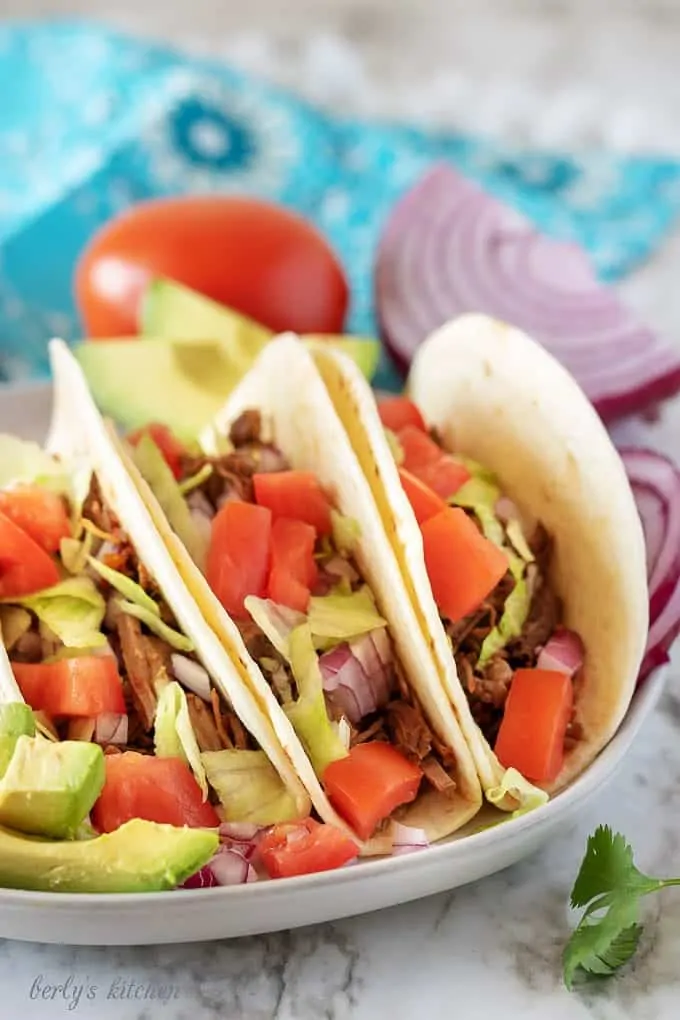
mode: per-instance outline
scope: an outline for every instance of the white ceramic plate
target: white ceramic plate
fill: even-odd
[[[264,881],[237,887],[147,894],[100,895],[41,893],[0,889],[0,938],[84,945],[134,945],[207,940],[271,932],[353,915],[402,903],[469,883],[500,870],[525,857],[567,825],[586,800],[610,779],[661,694],[666,670],[653,674],[635,698],[619,732],[584,775],[548,804],[527,815],[479,832],[482,816],[449,840],[408,856],[359,862],[342,870],[280,881]],[[50,387],[41,384],[0,390],[0,429],[41,441],[46,432],[51,408]]]

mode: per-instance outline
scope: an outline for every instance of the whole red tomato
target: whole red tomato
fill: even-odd
[[[140,297],[150,277],[166,276],[250,317],[274,331],[337,334],[342,332],[348,301],[348,286],[339,262],[321,234],[300,217],[279,206],[247,197],[197,197],[161,199],[139,204],[106,224],[94,237],[78,263],[75,281],[76,300],[89,337],[111,337],[133,335],[139,332],[138,314]]]

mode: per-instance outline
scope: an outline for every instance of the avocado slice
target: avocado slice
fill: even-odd
[[[136,429],[152,421],[166,423],[182,440],[194,439],[222,406],[230,391],[242,376],[242,368],[232,364],[224,345],[218,341],[184,340],[161,342],[155,339],[131,340],[127,339],[87,342],[75,348],[75,354],[85,374],[94,398],[101,411],[115,420],[125,429]]]
[[[12,756],[0,783],[0,824],[23,832],[58,838],[73,836],[90,811],[105,783],[105,770],[103,750],[98,745],[80,741],[67,741],[53,743],[42,738],[22,735],[17,738]]]
[[[0,705],[0,777],[4,776],[15,749],[19,736],[33,737],[35,733],[35,722],[31,708],[23,702],[11,702]]]
[[[144,294],[140,318],[141,335],[174,339],[192,339],[202,337],[220,340],[229,346],[230,359],[245,372],[274,334],[271,330],[243,315],[169,279],[157,278],[150,282]],[[380,355],[380,345],[377,340],[370,338],[319,334],[302,337],[306,342],[330,344],[352,358],[370,381],[375,373]]]
[[[49,841],[30,838],[0,827],[0,886],[41,891],[92,893],[152,892],[175,888],[205,865],[216,852],[219,842],[218,834],[212,830],[164,825],[133,818],[111,833],[80,841]]]

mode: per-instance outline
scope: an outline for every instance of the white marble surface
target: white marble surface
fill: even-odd
[[[566,836],[523,864],[466,889],[375,914],[283,934],[215,944],[123,949],[81,949],[0,943],[0,1019],[74,1016],[107,1020],[237,1020],[367,1020],[426,1016],[431,1020],[478,1017],[619,1020],[670,1020],[679,1013],[680,894],[671,892],[645,904],[646,935],[633,967],[601,991],[570,995],[561,985],[560,954],[569,932],[568,895],[590,831],[600,822],[608,822],[633,840],[640,866],[654,874],[680,873],[680,689],[676,667],[658,711],[646,724],[621,772]],[[252,0],[247,4],[194,0],[190,3],[72,2],[65,0],[0,0],[0,15],[97,13],[122,24],[225,55],[295,86],[321,103],[349,109],[464,124],[533,141],[584,146],[601,143],[633,150],[656,148],[680,154],[678,51],[680,44],[680,8],[669,0],[617,4],[596,0],[541,4],[534,0],[432,0],[426,6],[415,0]],[[680,232],[623,289],[651,321],[680,338]],[[680,448],[680,401],[643,437],[673,453]]]

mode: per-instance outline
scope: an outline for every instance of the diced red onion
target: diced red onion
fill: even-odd
[[[382,335],[396,361],[405,372],[419,344],[436,328],[465,312],[481,312],[520,328],[542,344],[569,369],[605,420],[640,411],[680,390],[680,357],[674,346],[641,323],[612,290],[597,281],[584,251],[578,245],[555,240],[538,233],[528,221],[444,164],[433,168],[395,207],[380,241],[376,272],[377,305]]]
[[[208,673],[201,664],[179,653],[171,653],[171,660],[174,676],[181,684],[206,702],[210,701],[210,681]]]
[[[110,744],[117,745],[126,745],[128,738],[128,716],[124,714],[108,713],[103,713],[96,717],[94,736],[94,742],[104,745]]]
[[[218,885],[222,886],[243,884],[258,881],[257,871],[245,856],[238,849],[221,847],[209,863]]]
[[[424,829],[407,826],[397,822],[392,822],[393,842],[393,847],[392,852],[394,856],[402,855],[426,848],[430,845]]]
[[[323,687],[326,692],[332,694],[334,702],[353,724],[357,725],[364,716],[375,710],[373,695],[368,679],[359,661],[352,652],[348,643],[342,643],[322,655],[319,660],[319,664],[323,680]]]
[[[323,568],[324,572],[331,575],[336,578],[345,579],[351,584],[359,580],[359,576],[350,562],[342,556],[334,556],[324,564]]]
[[[638,681],[643,681],[654,668],[668,661],[668,651],[680,631],[680,471],[670,460],[658,453],[643,448],[622,448],[620,452],[628,475],[642,521],[647,551],[647,566],[650,601],[650,627],[646,649]]]
[[[223,847],[236,850],[244,856],[248,861],[252,860],[257,848],[263,829],[255,824],[247,823],[222,823],[219,828],[220,841]]]
[[[365,674],[369,679],[373,692],[377,709],[388,702],[390,690],[389,678],[390,672],[388,665],[384,663],[378,652],[374,636],[378,631],[383,632],[384,628],[379,628],[362,636],[351,643],[350,647],[353,653],[360,662]]]
[[[203,867],[183,883],[182,888],[187,889],[209,888],[218,886],[219,884],[209,863]]]
[[[221,886],[237,885],[257,881],[258,877],[255,869],[239,850],[221,846],[209,862],[183,884],[182,888],[187,889],[207,888]]]
[[[497,501],[494,508],[496,516],[500,519],[502,523],[506,523],[511,520],[520,518],[519,512],[515,504],[506,496],[501,496]]]
[[[392,651],[390,642],[386,628],[375,628],[370,634],[373,643],[384,667],[390,667],[392,660]]]
[[[585,651],[582,640],[576,632],[563,628],[558,628],[553,634],[540,652],[537,661],[537,668],[562,672],[571,677],[582,667]]]

